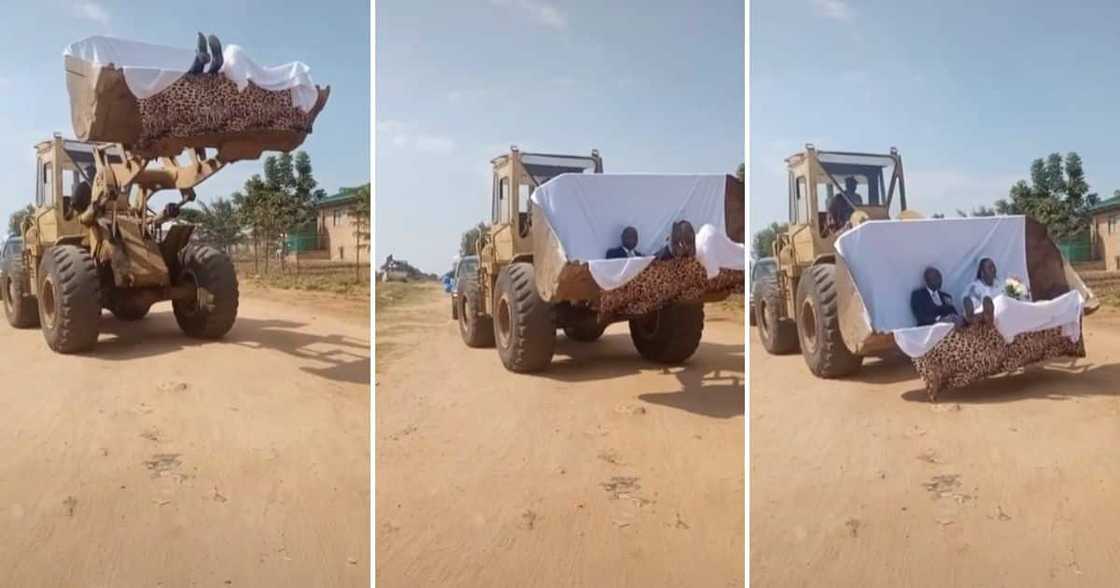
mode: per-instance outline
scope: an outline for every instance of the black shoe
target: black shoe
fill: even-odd
[[[207,44],[206,39],[201,32],[199,32],[195,59],[191,67],[187,72],[191,74],[201,74],[205,65],[210,61],[210,57],[207,51]]]
[[[211,33],[208,38],[211,60],[211,64],[208,70],[208,73],[213,74],[217,74],[220,70],[224,62],[222,52],[222,47],[220,42],[216,36]]]

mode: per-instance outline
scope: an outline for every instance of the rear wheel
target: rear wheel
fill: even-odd
[[[179,272],[176,284],[193,287],[197,293],[192,299],[173,300],[173,311],[181,330],[188,336],[205,339],[217,339],[229,332],[235,322],[239,303],[239,287],[234,267],[229,257],[212,247],[201,245],[189,245],[179,252],[178,259]]]
[[[660,363],[671,364],[682,363],[694,354],[701,340],[704,323],[704,312],[702,304],[674,304],[642,317],[629,321],[630,334],[635,347],[644,358]]]
[[[838,299],[835,283],[835,264],[822,264],[811,267],[803,276],[798,287],[797,306],[798,331],[802,353],[811,371],[821,378],[838,378],[856,373],[862,365],[862,357],[854,354],[847,347],[840,333]]]
[[[56,245],[47,250],[42,262],[39,281],[38,307],[42,332],[49,346],[59,353],[75,353],[91,349],[96,343],[99,333],[98,322],[101,314],[100,279],[94,261],[87,250],[71,245]]]
[[[493,321],[495,338],[499,355],[506,368],[514,372],[525,373],[539,371],[547,367],[551,362],[555,346],[556,326],[552,308],[540,298],[535,286],[533,265],[519,261],[502,270],[497,279]]]
[[[10,325],[15,328],[31,328],[39,326],[38,300],[30,294],[29,283],[22,259],[18,258],[12,260],[8,274],[0,282],[0,294],[3,298],[5,314]]]
[[[113,301],[109,308],[110,312],[118,319],[124,321],[135,321],[143,319],[150,312],[150,305],[135,300],[127,297],[123,297]]]
[[[789,354],[798,350],[798,336],[796,324],[793,320],[781,317],[780,313],[785,303],[783,299],[775,277],[764,278],[755,286],[759,290],[754,309],[754,314],[759,336],[764,348],[770,353],[776,355]]]
[[[480,291],[476,285],[466,287],[456,300],[457,308],[456,313],[462,339],[467,346],[474,348],[494,347],[495,343],[495,336],[492,317],[482,315]]]
[[[602,335],[607,327],[605,324],[600,324],[596,318],[590,317],[581,320],[572,324],[565,326],[563,330],[567,338],[579,342],[593,342],[598,340]]]

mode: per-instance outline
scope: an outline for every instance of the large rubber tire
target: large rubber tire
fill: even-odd
[[[594,318],[588,318],[564,327],[563,330],[568,339],[579,342],[588,343],[597,341],[602,335],[607,327],[605,324],[601,324]]]
[[[12,327],[22,329],[38,327],[39,323],[38,304],[37,299],[30,294],[29,283],[22,258],[13,260],[9,271],[0,282],[0,294],[3,298],[4,309],[7,320]]]
[[[702,304],[674,304],[641,318],[628,321],[632,341],[642,357],[655,362],[667,364],[681,364],[694,354],[700,342],[704,325],[704,312]]]
[[[484,315],[481,308],[481,297],[478,286],[465,286],[464,291],[457,298],[458,307],[456,311],[461,336],[466,346],[474,348],[482,348],[495,347],[495,335],[492,317]]]
[[[798,332],[802,353],[811,371],[820,378],[839,378],[857,373],[862,365],[862,357],[851,353],[843,340],[839,325],[838,297],[835,282],[835,265],[827,263],[810,267],[803,275],[798,288],[797,307]]]
[[[135,321],[143,319],[150,312],[150,305],[140,303],[126,298],[114,301],[109,308],[110,312],[118,319],[122,321]]]
[[[56,245],[47,250],[40,267],[38,301],[39,314],[42,332],[50,348],[60,353],[76,353],[92,349],[96,343],[99,335],[99,320],[101,313],[100,277],[93,259],[86,249],[71,245]]]
[[[554,351],[556,338],[556,327],[553,309],[540,298],[535,286],[533,265],[519,262],[511,264],[502,270],[497,278],[493,319],[495,339],[499,355],[506,368],[516,373],[529,373],[542,370],[550,365]]]
[[[779,290],[776,277],[771,276],[762,279],[755,286],[758,290],[754,311],[755,323],[764,349],[771,354],[782,355],[793,353],[798,350],[798,335],[795,321],[779,316],[780,309],[784,307],[784,301]]]
[[[212,297],[211,304],[204,306],[199,304],[197,300],[173,300],[173,311],[181,330],[189,336],[202,339],[217,339],[223,337],[235,324],[239,302],[239,291],[236,271],[229,257],[213,247],[202,245],[188,245],[178,255],[179,272],[176,283],[205,289]]]

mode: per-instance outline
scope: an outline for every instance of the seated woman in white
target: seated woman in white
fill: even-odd
[[[969,286],[962,298],[965,320],[969,323],[994,321],[994,308],[993,299],[1004,292],[997,279],[997,269],[992,259],[984,258],[980,260],[977,270],[976,279]],[[982,314],[976,314],[977,308],[982,308]]]

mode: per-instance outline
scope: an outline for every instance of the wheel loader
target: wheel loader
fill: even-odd
[[[837,240],[849,230],[871,221],[916,221],[924,216],[908,208],[902,158],[893,146],[887,154],[823,151],[808,143],[804,150],[787,158],[789,227],[775,236],[772,253],[778,269],[754,286],[754,318],[763,347],[771,354],[788,354],[800,351],[811,372],[821,378],[838,378],[853,375],[861,369],[864,357],[888,355],[898,350],[892,332],[876,329],[871,323],[865,301],[843,256],[838,253]],[[1024,219],[1026,261],[1030,280],[1038,300],[1048,299],[1074,288],[1083,294],[1086,315],[1096,309],[1099,302],[1060,253],[1044,226],[1029,217]],[[901,281],[920,274],[923,268],[895,268]],[[834,219],[835,211],[848,212],[848,218]],[[951,223],[955,221],[925,219],[920,222]]]
[[[176,221],[183,206],[196,199],[195,187],[233,162],[259,158],[263,151],[289,151],[301,145],[329,95],[329,88],[315,88],[318,98],[303,127],[295,128],[235,120],[238,111],[223,107],[221,96],[200,90],[175,121],[186,127],[204,120],[211,130],[200,134],[171,132],[151,141],[153,113],[145,113],[129,85],[123,66],[92,61],[67,54],[65,61],[73,127],[80,140],[65,139],[59,134],[36,145],[34,212],[25,219],[20,229],[24,244],[23,255],[1,279],[0,290],[8,323],[17,328],[40,327],[50,348],[63,354],[89,351],[98,340],[102,308],[124,321],[142,320],[156,302],[171,301],[178,327],[189,337],[219,339],[234,326],[239,302],[238,280],[231,260],[222,251],[192,241],[193,225]],[[153,211],[153,196],[164,189],[177,191],[180,197]],[[205,88],[214,84],[192,73],[181,82]],[[230,131],[219,128],[230,122]]]
[[[511,371],[523,373],[543,370],[551,363],[559,329],[571,340],[584,344],[598,340],[611,322],[628,322],[631,338],[640,355],[657,363],[676,364],[687,360],[699,346],[704,322],[703,302],[720,301],[728,296],[727,292],[706,293],[703,301],[674,303],[645,314],[633,316],[613,316],[605,323],[597,312],[601,291],[589,270],[587,260],[569,258],[557,232],[540,206],[534,205],[532,196],[542,185],[564,174],[603,174],[603,162],[597,149],[585,156],[522,152],[514,145],[509,152],[492,160],[491,220],[477,242],[478,268],[476,279],[462,285],[455,312],[465,344],[472,347],[496,347],[503,365]],[[726,214],[726,231],[729,239],[741,245],[744,231],[744,195],[742,182],[728,175],[718,179],[721,218]]]

